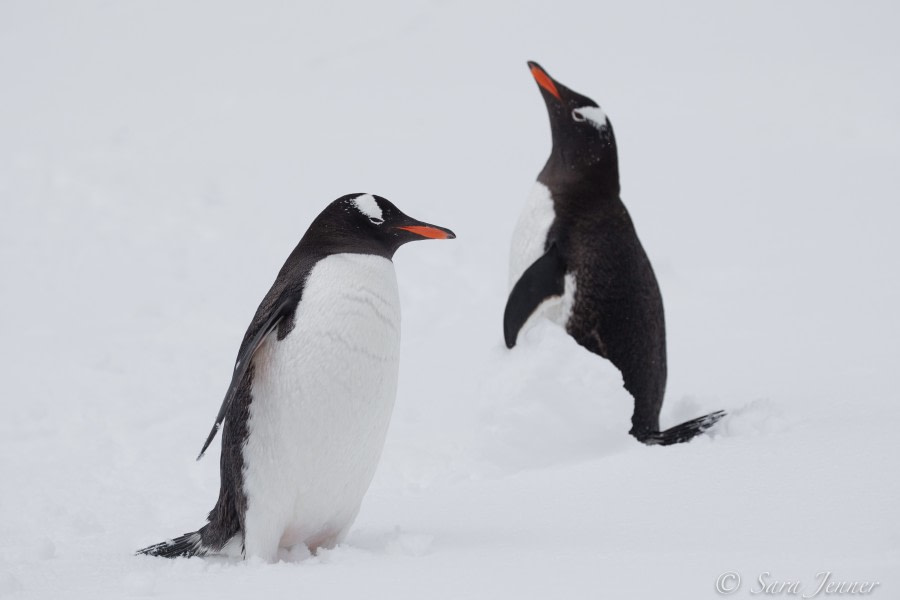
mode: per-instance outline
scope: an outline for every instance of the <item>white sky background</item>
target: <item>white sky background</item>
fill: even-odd
[[[359,522],[362,531],[389,532],[396,526],[437,540],[422,564],[352,553],[368,543],[352,537],[350,556],[335,555],[341,578],[391,590],[376,574],[467,566],[462,557],[442,554],[440,517],[405,523],[422,506],[413,502],[397,515],[398,499],[424,488],[422,504],[443,515],[445,498],[464,497],[484,539],[473,545],[485,572],[505,573],[485,547],[534,548],[558,558],[566,539],[537,541],[524,515],[522,536],[493,537],[494,512],[478,516],[480,494],[516,494],[502,483],[524,468],[536,490],[571,481],[575,454],[524,453],[505,460],[488,487],[456,487],[455,482],[499,457],[467,438],[488,427],[485,390],[507,390],[519,376],[500,347],[509,240],[516,216],[550,149],[544,106],[524,62],[537,59],[560,82],[596,100],[611,118],[619,145],[623,197],[659,277],[666,308],[671,373],[663,421],[669,424],[718,407],[739,412],[752,404],[783,425],[736,424],[718,443],[661,457],[639,449],[594,461],[598,488],[629,489],[603,468],[679,473],[695,466],[734,473],[699,506],[768,507],[769,521],[810,534],[814,515],[837,529],[831,546],[808,534],[797,555],[825,545],[829,556],[853,545],[841,532],[862,531],[857,542],[887,565],[863,576],[897,573],[897,520],[881,508],[897,501],[895,428],[900,412],[894,374],[898,360],[900,143],[899,6],[891,2],[495,3],[5,2],[0,5],[0,398],[0,593],[42,595],[50,586],[177,595],[179,577],[126,556],[134,548],[200,525],[217,487],[214,455],[198,467],[191,462],[215,414],[244,328],[284,259],[323,205],[346,192],[367,191],[386,196],[411,216],[454,229],[459,239],[404,247],[396,259],[404,312],[401,390],[383,465]],[[711,557],[733,542],[703,538],[693,568],[668,559],[687,585],[711,594],[715,568],[743,568],[741,564],[710,565]],[[722,522],[742,522],[747,543],[734,555],[777,571],[780,556],[764,544],[776,534],[738,512]],[[546,582],[566,579],[576,591],[591,583],[588,567],[547,559]],[[614,556],[628,535],[608,537],[611,521],[580,523],[602,556]],[[728,487],[749,478],[781,491],[765,497]],[[652,521],[639,534],[658,533],[667,552],[677,549],[675,533]],[[193,492],[153,499],[151,489],[191,484]],[[831,566],[810,561],[797,568],[805,579]],[[518,597],[544,588],[523,575]],[[608,572],[604,577],[620,593],[631,588]],[[478,597],[472,589],[449,586],[443,592]],[[338,585],[318,572],[315,585]]]

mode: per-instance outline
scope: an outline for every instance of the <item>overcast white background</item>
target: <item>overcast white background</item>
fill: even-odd
[[[2,0],[0,21],[0,596],[31,598],[221,598],[265,594],[325,598],[713,598],[718,574],[737,571],[745,581],[733,597],[748,597],[762,571],[814,591],[816,573],[831,570],[837,580],[881,581],[872,597],[896,598],[900,566],[898,406],[900,108],[898,7],[890,2],[599,3],[431,2],[31,2]],[[313,558],[288,556],[279,564],[132,557],[134,549],[200,527],[218,492],[217,451],[194,463],[228,382],[237,347],[256,306],[313,217],[332,199],[357,190],[382,194],[412,216],[454,229],[458,240],[407,245],[395,257],[404,315],[400,389],[382,464],[347,544]],[[659,278],[666,309],[670,374],[663,426],[723,407],[732,414],[711,436],[671,448],[645,448],[626,435],[632,405],[613,368],[546,323],[527,335],[514,353],[504,350],[501,334],[511,228],[551,145],[545,107],[524,62],[537,59],[556,79],[601,103],[617,131],[623,196]]]

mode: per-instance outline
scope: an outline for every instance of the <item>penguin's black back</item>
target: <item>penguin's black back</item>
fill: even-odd
[[[578,185],[572,189],[553,193],[557,216],[548,236],[557,242],[568,272],[575,276],[576,285],[572,311],[566,326],[568,332],[581,346],[608,359],[622,372],[625,388],[635,397],[634,430],[658,431],[658,417],[665,391],[667,372],[664,312],[660,290],[650,262],[640,242],[626,208],[618,197],[601,198]]]

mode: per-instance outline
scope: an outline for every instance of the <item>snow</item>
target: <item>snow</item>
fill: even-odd
[[[100,2],[13,2],[0,3],[0,375],[0,596],[16,598],[215,598],[267,593],[336,598],[714,598],[716,577],[733,570],[744,578],[736,597],[749,597],[761,572],[814,591],[817,573],[831,570],[839,581],[880,581],[871,597],[895,597],[900,563],[896,366],[898,355],[900,138],[897,4],[822,2],[551,4],[393,1],[374,3]],[[198,528],[218,494],[217,443],[201,463],[193,461],[227,387],[238,344],[258,303],[310,221],[331,200],[359,189],[385,196],[407,214],[454,229],[457,241],[408,244],[395,258],[403,314],[399,392],[381,464],[345,544],[313,557],[296,549],[274,564],[216,559],[167,560],[132,556],[134,549]],[[631,406],[614,368],[582,350],[551,323],[538,323],[510,353],[501,340],[511,233],[551,143],[544,105],[526,63],[538,59],[563,83],[603,104],[616,130],[624,199],[658,275],[666,307],[670,375],[663,427],[721,408],[732,414],[710,436],[670,449],[642,447],[625,434]]]

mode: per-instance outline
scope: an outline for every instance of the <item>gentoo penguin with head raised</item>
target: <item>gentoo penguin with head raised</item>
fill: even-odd
[[[573,91],[551,78],[536,62],[527,63],[545,101],[551,125],[552,152],[539,176],[515,229],[510,260],[510,291],[504,315],[504,335],[507,347],[514,347],[520,330],[534,313],[541,313],[564,327],[580,345],[612,362],[620,370],[626,390],[633,396],[635,404],[630,433],[642,443],[666,445],[687,441],[714,425],[725,413],[720,411],[659,431],[659,416],[665,390],[667,370],[664,315],[662,301],[655,275],[620,196],[617,149],[612,126],[604,111],[592,100]]]
[[[304,544],[312,551],[339,543],[353,523],[380,458],[396,394],[399,362],[400,306],[392,256],[401,245],[414,240],[455,238],[452,231],[410,218],[383,197],[367,194],[351,194],[335,200],[316,218],[289,257],[256,312],[240,346],[231,382],[199,460],[224,422],[220,468],[220,495],[203,528],[137,551],[141,554],[172,557],[221,553],[275,560],[279,549]]]

